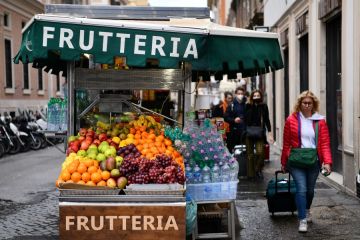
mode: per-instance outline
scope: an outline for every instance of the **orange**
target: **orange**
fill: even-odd
[[[155,134],[154,133],[150,133],[148,136],[148,138],[152,140],[156,138]]]
[[[137,131],[133,128],[130,128],[130,132],[131,134],[135,134],[136,132]]]
[[[86,182],[90,181],[91,177],[90,173],[86,172],[82,174],[82,179],[85,183]]]
[[[165,139],[164,142],[166,146],[171,146],[172,144],[171,140],[167,139]]]
[[[151,153],[147,153],[146,156],[146,158],[151,159],[153,158],[153,154]]]
[[[64,170],[61,174],[61,178],[63,181],[67,181],[70,180],[71,176],[69,172],[70,171]]]
[[[94,166],[90,166],[87,171],[89,171],[87,172],[91,174],[97,172],[98,168]]]
[[[143,149],[141,152],[142,155],[146,156],[146,154],[150,151],[147,149]]]
[[[102,172],[103,171],[99,168],[98,167],[97,173],[101,174]]]
[[[59,180],[56,180],[56,187],[59,187],[60,184],[65,182],[61,179],[57,179]]]
[[[101,175],[103,180],[105,180],[105,181],[109,179],[111,175],[109,171],[102,171]]]
[[[140,152],[144,149],[143,145],[139,145],[141,144],[137,145],[138,152],[139,150]]]
[[[156,147],[152,147],[151,150],[152,153],[157,154],[158,153],[158,149]]]
[[[86,184],[86,185],[95,186],[97,185],[93,182],[91,180],[90,182],[89,180]]]
[[[155,141],[160,142],[162,142],[164,139],[165,138],[161,135],[160,135],[156,137]]]
[[[99,162],[95,160],[93,160],[93,166],[98,167],[99,167]]]
[[[77,165],[72,163],[67,167],[68,172],[71,174],[75,172],[76,170],[77,172]]]
[[[147,138],[146,141],[146,143],[151,144],[149,143],[153,143],[153,140],[149,138]]]
[[[76,183],[78,184],[87,184],[82,180],[81,180]]]
[[[144,132],[147,134],[145,131],[146,131],[147,126],[146,128],[146,126],[141,126],[140,129],[140,131]]]
[[[77,169],[77,173],[78,172],[81,174],[87,171],[87,168],[85,164],[84,163],[80,163]]]
[[[103,180],[99,182],[98,181],[97,186],[107,186],[106,182]]]
[[[83,162],[86,166],[87,167],[93,166],[94,162],[92,160],[88,160]]]
[[[71,176],[71,181],[72,179],[75,183],[81,180],[82,175],[78,172],[74,172]]]
[[[172,152],[174,152],[175,149],[171,146],[168,146],[167,149],[168,150]]]
[[[161,147],[162,145],[163,144],[159,141],[157,141],[153,144],[157,147]]]
[[[135,140],[136,139],[140,139],[141,137],[141,135],[137,133],[134,135]]]
[[[91,181],[94,181],[92,182],[97,183],[101,181],[102,179],[102,177],[100,173],[96,172],[94,173],[92,173],[91,176]]]
[[[143,139],[146,139],[148,137],[148,133],[146,132],[142,132],[141,134]]]
[[[175,158],[176,158],[180,156],[180,153],[176,151],[173,151],[173,154]]]

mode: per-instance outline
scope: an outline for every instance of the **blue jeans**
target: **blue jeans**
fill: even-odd
[[[298,212],[298,218],[301,220],[306,218],[306,210],[310,209],[314,196],[314,190],[317,178],[319,174],[320,168],[320,162],[313,167],[308,169],[297,168],[288,166],[287,167],[295,182],[296,186],[296,192],[295,199]]]

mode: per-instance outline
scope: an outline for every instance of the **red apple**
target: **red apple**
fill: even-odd
[[[119,146],[120,145],[112,141],[110,144],[110,146],[114,146],[116,149],[117,151],[119,147]]]
[[[87,150],[89,147],[90,144],[92,144],[85,141],[84,140],[81,144],[80,150]]]
[[[77,139],[81,142],[86,139],[85,138],[84,136],[83,136],[81,136]]]
[[[95,134],[96,133],[92,130],[88,130],[87,135],[86,133],[86,137],[90,137],[93,138]]]
[[[86,136],[87,132],[87,129],[85,128],[81,128],[79,131],[80,136]]]
[[[109,144],[113,141],[111,139],[108,139],[106,140]]]
[[[107,135],[105,133],[101,133],[100,135],[99,133],[99,139],[102,143],[102,141],[106,141],[107,139]]]
[[[70,147],[71,150],[69,151],[72,151],[76,153],[77,153],[77,152],[79,149],[79,147],[75,145],[71,146]]]
[[[95,139],[93,142],[93,144],[97,145],[98,147],[100,145],[101,141],[99,139]]]

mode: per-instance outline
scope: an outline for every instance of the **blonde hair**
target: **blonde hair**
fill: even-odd
[[[300,107],[303,100],[303,99],[308,97],[312,99],[313,100],[313,104],[312,113],[318,112],[319,110],[320,103],[318,98],[314,95],[314,93],[309,90],[305,90],[307,91],[304,91],[298,96],[296,104],[295,104],[293,109],[293,113],[296,113],[301,111],[301,107]]]

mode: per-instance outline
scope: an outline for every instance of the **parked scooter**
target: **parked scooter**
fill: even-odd
[[[5,116],[0,116],[0,134],[1,140],[3,144],[5,149],[5,153],[15,154],[19,152],[20,150],[20,143],[17,136],[13,133],[8,124],[6,124],[6,120]]]

